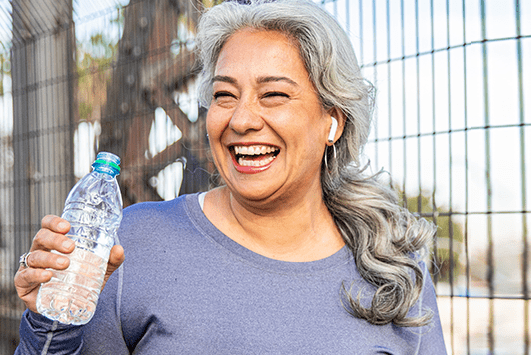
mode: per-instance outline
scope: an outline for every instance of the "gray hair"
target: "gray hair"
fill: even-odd
[[[354,316],[365,319],[373,324],[385,324],[391,322],[400,326],[417,326],[425,324],[432,318],[429,311],[418,317],[408,317],[407,313],[420,297],[424,276],[416,256],[434,234],[434,228],[427,221],[415,219],[409,212],[398,205],[396,194],[377,181],[377,175],[368,177],[364,175],[364,168],[360,166],[360,153],[369,136],[373,103],[373,86],[362,77],[353,48],[347,35],[335,19],[323,9],[310,1],[300,0],[252,0],[248,5],[230,1],[215,6],[203,14],[198,26],[197,41],[202,69],[199,85],[200,102],[204,107],[208,107],[212,98],[212,81],[217,60],[223,46],[230,36],[240,30],[247,28],[281,32],[298,43],[301,58],[318,93],[324,109],[334,108],[345,114],[346,120],[342,136],[336,141],[334,150],[328,148],[323,158],[321,182],[325,202],[354,257],[361,276],[377,288],[370,307],[366,308],[352,295],[351,288],[343,287],[343,294],[346,300],[345,309]]]

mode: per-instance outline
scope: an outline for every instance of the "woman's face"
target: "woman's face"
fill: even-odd
[[[284,200],[289,197],[301,198],[306,194],[320,194],[320,167],[331,123],[330,115],[324,110],[302,61],[297,47],[284,35],[278,32],[244,29],[232,35],[221,50],[215,69],[213,84],[213,96],[207,117],[207,130],[215,163],[223,179],[235,197],[255,201]]]

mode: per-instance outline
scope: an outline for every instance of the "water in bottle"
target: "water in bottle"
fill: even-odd
[[[122,218],[122,199],[116,177],[119,172],[120,160],[115,154],[100,152],[92,166],[94,170],[79,181],[70,192],[66,200],[64,209],[61,217],[70,222],[71,228],[67,236],[74,240],[76,245],[75,250],[70,254],[61,254],[70,258],[70,264],[68,268],[60,271],[50,269],[54,274],[50,281],[41,285],[37,299],[37,311],[52,320],[57,320],[65,324],[81,325],[87,323],[93,316],[106,270],[111,247],[115,244],[117,230]]]

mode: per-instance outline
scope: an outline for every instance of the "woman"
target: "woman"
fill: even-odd
[[[363,80],[347,36],[333,18],[311,2],[284,0],[243,5],[231,2],[216,6],[201,17],[197,40],[203,68],[200,92],[203,106],[208,107],[207,126],[212,154],[224,185],[205,194],[183,196],[168,202],[136,204],[125,210],[119,234],[123,248],[116,245],[111,254],[106,282],[93,320],[85,326],[77,327],[54,324],[34,312],[38,285],[51,277],[46,268],[64,269],[69,261],[46,250],[73,251],[65,235],[69,227],[59,217],[47,217],[31,248],[32,252],[15,277],[18,293],[28,306],[22,320],[19,353],[40,353],[44,347],[51,353],[122,354],[212,353],[263,354],[445,354],[433,285],[425,265],[419,261],[419,254],[435,230],[425,220],[418,221],[397,205],[395,195],[377,182],[376,177],[365,177],[358,159],[369,132],[372,88]]]

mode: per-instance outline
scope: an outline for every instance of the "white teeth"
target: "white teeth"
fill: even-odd
[[[260,145],[246,146],[240,145],[242,146],[234,146],[234,153],[237,155],[252,156],[256,156],[263,155],[271,153],[278,151],[278,149],[274,147],[265,145]],[[238,164],[242,166],[262,167],[272,162],[277,156],[272,156],[264,157],[260,159],[246,159],[240,156],[238,159]]]
[[[242,166],[248,166],[259,167],[264,166],[268,164],[273,160],[276,158],[272,156],[265,159],[257,160],[246,160],[241,157],[238,160],[238,164]]]
[[[252,155],[267,154],[276,151],[277,149],[273,147],[264,145],[257,145],[253,146],[234,146],[234,150],[236,155]]]

